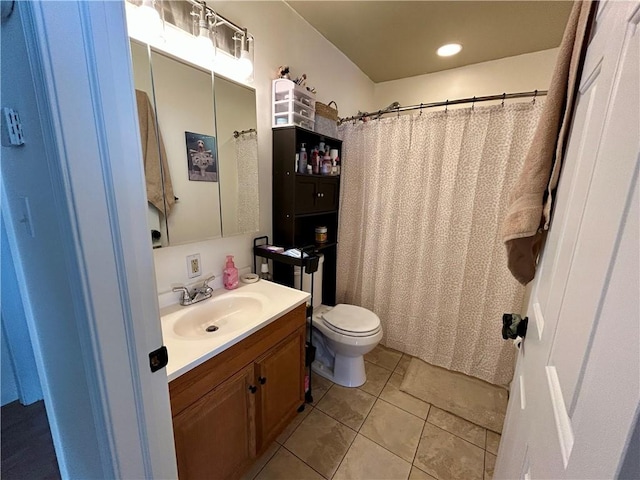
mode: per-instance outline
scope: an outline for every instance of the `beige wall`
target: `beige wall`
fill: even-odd
[[[525,91],[544,90],[548,88],[557,55],[558,49],[551,49],[467,66],[430,74],[376,84],[374,92],[374,110],[383,108],[395,101],[403,105],[409,105],[478,96]]]
[[[341,115],[356,113],[358,109],[372,108],[374,85],[365,74],[283,2],[279,1],[235,2],[207,2],[211,7],[232,21],[247,28],[255,38],[255,78],[252,86],[256,89],[257,111],[261,234],[271,235],[271,177],[272,167],[271,116],[271,83],[278,65],[288,64],[296,74],[305,72],[309,79],[308,84],[317,88],[317,100],[325,102],[335,100],[339,106]],[[221,277],[226,254],[235,254],[237,268],[246,269],[252,265],[251,240],[259,234],[250,234],[212,240],[154,250],[158,293],[169,292],[173,284],[190,283],[187,277],[186,256],[195,253],[201,253],[203,276],[211,273]],[[222,286],[221,279],[217,279],[213,286]]]

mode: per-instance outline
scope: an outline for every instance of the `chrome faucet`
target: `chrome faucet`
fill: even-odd
[[[215,279],[215,275],[205,279],[201,287],[195,287],[191,293],[187,286],[175,287],[171,290],[175,292],[183,292],[179,303],[184,306],[193,305],[191,304],[197,303],[211,297],[214,289],[207,284]]]

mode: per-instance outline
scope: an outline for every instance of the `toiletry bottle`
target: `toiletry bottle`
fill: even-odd
[[[332,163],[329,153],[329,150],[326,150],[324,157],[322,161],[322,168],[321,173],[324,175],[331,175]]]
[[[272,277],[269,271],[269,267],[268,260],[264,257],[261,266],[261,270],[260,277],[262,280],[266,280],[271,281]]]
[[[319,174],[320,172],[320,166],[321,160],[320,153],[317,146],[314,148],[312,152],[311,159],[312,170],[313,174]]]
[[[238,287],[239,279],[238,269],[236,268],[234,264],[232,255],[228,255],[225,268],[223,272],[223,279],[224,287],[229,290],[234,289]]]
[[[307,173],[307,154],[306,150],[305,145],[306,144],[302,143],[299,155],[299,168],[298,172],[303,174]]]

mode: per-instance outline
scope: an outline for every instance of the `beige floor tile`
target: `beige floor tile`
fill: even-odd
[[[484,480],[492,480],[494,472],[496,460],[497,456],[485,451],[485,459],[484,476]]]
[[[361,429],[360,433],[407,461],[412,463],[419,441],[425,421],[382,400],[378,400],[374,406]]]
[[[317,404],[317,408],[342,423],[355,430],[359,430],[372,407],[376,401],[376,397],[356,388],[350,388],[334,385],[324,396],[321,401]]]
[[[369,362],[365,361],[365,368],[367,379],[365,383],[359,388],[364,391],[373,395],[378,396],[383,389],[392,372],[389,370]]]
[[[326,478],[331,478],[337,469],[356,435],[356,432],[314,408],[307,416],[285,443],[286,448]]]
[[[312,375],[312,392],[313,400],[312,405],[315,406],[322,398],[331,387],[334,383],[314,373]]]
[[[430,405],[423,401],[404,392],[400,391],[399,387],[402,381],[402,376],[397,373],[393,373],[389,379],[380,396],[380,398],[398,407],[423,419],[426,419],[429,412]]]
[[[413,357],[403,378],[402,390],[432,405],[454,414],[475,424],[499,433],[502,431],[508,400],[508,393],[506,389],[466,375],[429,364]]]
[[[410,473],[409,480],[438,480],[433,477],[413,466]]]
[[[398,364],[403,354],[396,350],[391,349],[381,345],[377,345],[372,351],[365,355],[365,360],[393,371]]]
[[[403,376],[410,362],[412,357],[404,353],[402,357],[395,368],[394,373],[396,373],[402,376]]]
[[[254,463],[251,467],[241,478],[241,480],[253,480],[263,468],[276,453],[280,447],[279,443],[273,442],[268,448]]]
[[[406,480],[409,475],[411,467],[410,463],[403,460],[362,435],[358,435],[351,446],[334,477],[334,480],[373,480],[377,479],[384,480]]]
[[[296,415],[283,431],[276,439],[277,443],[284,444],[289,437],[306,417],[313,409],[312,405],[306,404],[304,410]]]
[[[483,476],[484,456],[484,450],[458,437],[427,422],[424,428],[414,463],[421,470],[437,478],[443,479],[482,480]]]
[[[486,444],[486,450],[495,455],[499,454],[498,453],[499,444],[502,436],[498,434],[487,429]]]
[[[283,480],[287,479],[304,480],[323,480],[322,476],[284,448],[280,449],[261,471],[255,480]]]
[[[476,445],[483,449],[485,448],[485,444],[486,430],[468,421],[436,407],[431,407],[427,421]]]

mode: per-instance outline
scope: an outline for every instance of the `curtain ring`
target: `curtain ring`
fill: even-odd
[[[474,96],[472,101],[472,105],[471,110],[474,110],[475,102],[476,101],[476,97]]]
[[[377,119],[379,121],[383,113],[381,109],[380,111],[379,109]]]
[[[535,104],[538,91],[537,88],[534,92],[534,96],[532,102],[534,104]]]
[[[447,98],[445,106],[445,113],[447,113],[448,109],[449,100]]]
[[[423,103],[420,103],[420,109],[419,114],[421,117],[423,108]]]
[[[397,118],[401,117],[400,116],[400,106],[398,106],[397,109]]]
[[[506,96],[506,92],[504,92],[502,96],[502,99],[501,106],[504,107],[504,104]]]

